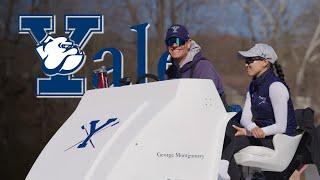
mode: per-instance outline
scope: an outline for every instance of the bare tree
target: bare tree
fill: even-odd
[[[138,12],[137,7],[138,9],[137,4],[134,4],[130,1],[132,0],[125,0],[125,2],[124,2],[128,10],[130,15],[131,21],[134,24],[139,23]]]
[[[254,27],[253,16],[254,16],[252,10],[252,5],[250,0],[245,0],[247,1],[239,1],[239,3],[241,6],[243,10],[246,15],[247,19],[247,23],[248,29],[250,33],[251,38],[250,38],[252,42],[256,42],[257,39]]]
[[[4,32],[5,36],[3,37],[6,37],[11,34],[10,28],[11,28],[14,7],[16,3],[16,0],[9,0],[8,3],[8,10],[4,25]]]
[[[287,25],[289,16],[287,15],[288,13],[287,8],[288,10],[288,0],[279,0],[281,1],[275,0],[270,1],[250,0],[241,0],[237,2],[242,6],[243,11],[247,18],[247,22],[248,30],[251,35],[251,39],[254,43],[260,36],[259,40],[264,39],[270,41],[276,45],[279,38],[281,36]]]
[[[319,17],[319,21],[317,26],[312,37],[306,50],[303,58],[300,60],[294,50],[291,52],[293,53],[296,60],[300,65],[298,69],[295,84],[297,89],[296,90],[298,95],[302,94],[302,86],[304,79],[307,66],[309,63],[313,63],[318,60],[320,59],[320,54],[318,50],[316,49],[320,47],[320,15]]]

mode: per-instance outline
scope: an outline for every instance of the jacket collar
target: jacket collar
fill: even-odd
[[[200,54],[201,48],[195,41],[191,41],[191,46],[189,51],[186,57],[180,65],[174,60],[172,60],[173,63],[179,71],[181,73],[185,72],[186,71],[192,67],[193,65],[203,58],[203,57],[201,53]]]
[[[273,76],[274,76],[273,70],[272,68],[268,68],[265,72],[258,77],[254,78],[252,81],[253,85],[256,86],[260,86],[262,84],[268,79]]]

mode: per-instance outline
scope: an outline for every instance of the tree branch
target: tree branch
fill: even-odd
[[[129,12],[131,19],[132,23],[135,24],[139,22],[139,20],[137,14],[137,6],[134,6],[131,2],[130,0],[125,0],[124,2]]]
[[[261,12],[264,12],[267,17],[268,20],[271,25],[274,26],[274,23],[275,21],[271,11],[268,10],[264,4],[262,4],[260,0],[253,0],[253,2],[255,2],[258,7],[259,8],[263,11]]]
[[[320,53],[314,55],[310,58],[309,62],[312,63],[319,59],[320,57]]]
[[[298,63],[300,60],[300,59],[295,50],[296,49],[291,48],[291,52],[295,61]]]
[[[320,15],[319,18],[319,22],[316,29],[310,42],[308,48],[304,57],[305,62],[306,61],[310,60],[311,55],[314,50],[319,46],[320,40],[320,36],[319,38],[320,32]]]

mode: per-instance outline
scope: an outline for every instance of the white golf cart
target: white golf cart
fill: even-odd
[[[119,87],[90,90],[83,96],[78,106],[74,112],[52,138],[40,154],[26,178],[28,180],[152,180],[213,180],[218,178],[218,167],[221,156],[226,125],[235,113],[227,113],[217,91],[211,80],[188,79],[180,79]],[[248,166],[253,166],[272,171],[281,171],[289,164],[302,136],[290,137],[283,135],[276,135],[274,139],[275,150],[261,147],[249,147],[242,150],[235,156],[237,163]],[[284,142],[291,146],[283,146]]]

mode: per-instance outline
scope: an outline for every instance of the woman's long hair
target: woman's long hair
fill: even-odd
[[[276,72],[279,78],[284,82],[285,82],[284,74],[282,68],[282,67],[276,60],[273,65],[276,70]]]

